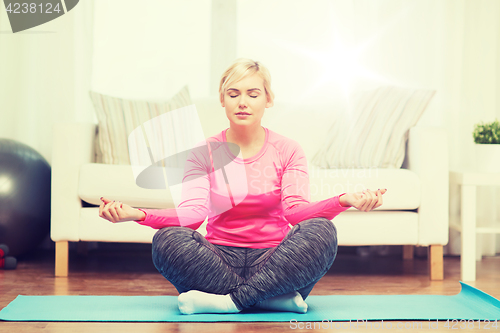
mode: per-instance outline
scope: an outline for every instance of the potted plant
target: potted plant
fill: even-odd
[[[496,119],[494,122],[488,123],[480,123],[475,125],[473,133],[473,136],[476,148],[476,157],[478,170],[484,172],[500,172],[500,122]]]

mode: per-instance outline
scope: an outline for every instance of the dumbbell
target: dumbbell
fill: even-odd
[[[17,259],[11,256],[7,256],[9,251],[9,250],[8,246],[4,244],[0,244],[0,269],[15,269],[17,265]]]

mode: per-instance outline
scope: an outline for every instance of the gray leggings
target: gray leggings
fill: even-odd
[[[259,302],[272,297],[296,291],[305,299],[319,279],[326,273],[333,263],[337,252],[337,233],[334,224],[326,218],[314,218],[300,222],[294,226],[277,247],[258,249],[226,246],[211,244],[200,233],[186,227],[169,227],[161,229],[154,235],[152,250],[153,262],[160,273],[173,284],[179,293],[194,290],[223,295],[230,294],[231,298],[239,310],[252,307]]]

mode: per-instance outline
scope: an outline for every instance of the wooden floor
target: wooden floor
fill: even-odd
[[[70,252],[70,276],[66,278],[54,278],[53,251],[41,251],[23,259],[16,270],[8,271],[0,270],[0,308],[4,307],[19,294],[28,295],[177,295],[176,290],[155,269],[151,262],[150,245],[144,244],[101,244],[99,249],[91,251],[86,255],[79,255],[75,252]],[[404,262],[399,255],[381,256],[374,254],[368,257],[357,256],[350,248],[341,247],[335,262],[329,272],[317,284],[310,295],[334,294],[338,295],[379,294],[419,294],[452,295],[460,292],[460,257],[444,257],[444,281],[429,281],[426,258],[418,257]],[[228,332],[311,331],[310,329],[292,329],[289,322],[271,323],[100,323],[64,323],[38,322],[28,323],[0,322],[0,332],[173,332]],[[500,299],[500,257],[484,257],[477,265],[477,281],[468,283],[495,297]],[[443,326],[445,322],[439,322],[439,329],[429,328],[429,322],[411,322],[417,328],[409,331],[429,332],[442,332],[451,330]],[[358,326],[347,331],[355,330],[361,332],[372,331],[376,328]],[[410,322],[404,322],[409,328]]]

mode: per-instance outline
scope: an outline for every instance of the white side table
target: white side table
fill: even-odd
[[[487,173],[476,171],[450,171],[450,184],[456,184],[461,186],[461,226],[450,222],[450,227],[461,232],[461,281],[476,281],[476,233],[484,233],[489,234],[496,233],[500,233],[500,227],[476,227],[476,186],[500,186],[500,172],[496,173]]]

